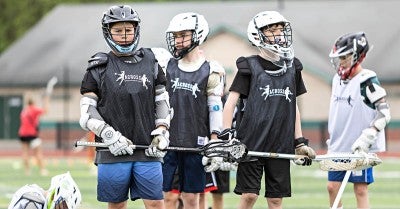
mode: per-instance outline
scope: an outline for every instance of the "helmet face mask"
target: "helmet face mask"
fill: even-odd
[[[107,10],[104,14],[102,19],[102,23],[103,35],[107,43],[110,47],[116,54],[123,55],[128,55],[133,54],[137,47],[139,42],[140,36],[140,19],[137,12],[130,7],[131,6],[113,6]]]
[[[334,45],[329,55],[332,64],[334,68],[337,72],[341,79],[342,80],[347,80],[354,75],[354,69],[362,62],[366,55],[369,49],[369,45],[364,32],[359,32],[355,33],[346,34],[340,37],[336,40]]]
[[[284,67],[285,68],[291,66],[294,56],[294,52],[292,46],[292,29],[289,21],[288,21],[279,13],[275,11],[266,11],[259,13],[250,20],[248,27],[247,33],[249,41],[255,46],[259,48],[262,54],[268,54],[268,59],[274,64],[280,67]]]
[[[168,47],[168,49],[175,59],[182,59],[185,55],[191,51],[196,47],[202,44],[206,39],[208,35],[209,31],[208,23],[203,16],[196,13],[188,12],[190,13],[182,13],[177,15],[171,20],[169,25],[166,31],[166,40]]]

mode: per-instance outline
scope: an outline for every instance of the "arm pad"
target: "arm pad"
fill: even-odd
[[[373,126],[379,131],[383,130],[389,122],[391,118],[389,105],[385,102],[378,102],[375,104],[376,106],[377,113],[374,119],[371,123],[371,126]]]
[[[169,99],[169,95],[165,88],[165,86],[159,85],[157,86],[156,87],[156,94],[155,99],[156,107],[156,118],[155,123],[156,127],[162,125],[168,128],[170,127],[170,120],[172,119],[173,115],[173,110],[170,106]]]
[[[211,135],[213,133],[219,134],[222,129],[222,125],[223,121],[222,122],[223,116],[223,111],[222,113],[223,106],[222,101],[220,96],[217,96],[212,95],[208,96],[207,104],[209,108],[209,119],[210,131]]]

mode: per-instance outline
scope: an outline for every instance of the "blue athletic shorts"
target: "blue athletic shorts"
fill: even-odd
[[[167,192],[173,190],[173,183],[175,171],[179,167],[178,171],[179,175],[179,186],[178,190],[182,192],[191,193],[200,193],[204,192],[205,187],[206,183],[206,173],[202,164],[202,155],[195,153],[188,153],[180,152],[168,151],[164,158],[163,171],[164,184],[163,182],[163,191]]]
[[[132,201],[141,198],[151,200],[162,200],[163,198],[162,186],[163,182],[162,169],[161,162],[123,162],[121,163],[98,164],[98,174],[97,197],[98,201],[105,202],[110,202],[117,203],[122,202],[128,199],[128,194],[130,191],[130,197]]]
[[[367,169],[359,171],[352,171],[352,173],[348,181],[354,183],[365,183],[369,184],[374,182],[373,171],[372,167]],[[345,175],[346,171],[329,171],[328,174],[328,180],[331,181],[342,181]]]

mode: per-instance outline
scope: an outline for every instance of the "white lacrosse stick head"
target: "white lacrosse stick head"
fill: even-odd
[[[51,183],[50,187],[48,191],[47,200],[48,209],[55,209],[57,204],[63,204],[64,201],[68,208],[69,209],[77,209],[79,206],[81,202],[81,194],[79,189],[69,172],[55,176],[51,179]]]

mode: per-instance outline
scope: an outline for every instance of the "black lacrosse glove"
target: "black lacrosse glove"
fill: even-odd
[[[309,140],[303,137],[302,137],[295,139],[294,144],[295,150],[295,154],[298,155],[305,155],[305,157],[299,158],[295,160],[294,161],[295,164],[305,166],[310,166],[312,163],[312,159],[315,159],[316,155],[315,151],[310,147],[308,146],[308,142]]]
[[[218,139],[224,140],[228,140],[227,141],[232,139],[234,135],[235,131],[235,129],[232,129],[228,128],[226,129],[225,129],[221,132],[219,133],[217,137],[218,137]]]

